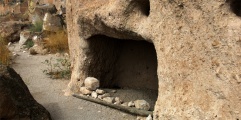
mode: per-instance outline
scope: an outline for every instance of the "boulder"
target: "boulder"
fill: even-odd
[[[27,42],[27,40],[31,38],[31,32],[29,31],[21,31],[20,34],[19,46],[21,47],[22,46]]]
[[[30,11],[29,20],[33,23],[31,24],[35,24],[39,22],[43,22],[43,19],[46,13],[55,14],[57,11],[56,7],[54,6],[56,5],[51,4],[37,5],[33,3],[31,7],[28,8],[33,10],[28,10]]]
[[[93,77],[87,77],[84,82],[85,87],[90,90],[96,90],[99,86],[99,80]]]
[[[23,29],[31,25],[30,24],[29,22],[10,21],[8,22],[4,22],[0,23],[0,36],[8,42],[15,42],[20,40],[20,34]]]
[[[150,104],[144,100],[135,100],[134,102],[134,106],[139,109],[144,110],[149,110],[150,108]],[[129,104],[128,105],[129,107]]]
[[[153,119],[177,119],[182,120],[191,119],[241,119],[241,86],[240,82],[241,76],[240,62],[241,50],[241,39],[240,0],[198,0],[193,1],[183,0],[107,0],[103,1],[99,0],[70,0],[66,2],[67,14],[67,21],[70,51],[72,63],[72,76],[66,92],[77,92],[75,87],[83,84],[86,77],[93,76],[101,80],[101,87],[106,84],[110,86],[115,82],[120,83],[121,81],[116,80],[123,70],[116,68],[116,60],[120,60],[118,56],[119,52],[118,43],[125,41],[129,47],[126,51],[134,48],[133,42],[145,42],[153,45],[157,61],[156,68],[157,72],[149,72],[153,77],[156,73],[158,80],[154,83],[143,84],[143,87],[151,84],[158,89],[158,97],[154,109]],[[140,74],[140,69],[133,67],[133,74],[122,76],[122,79],[127,79],[128,75],[134,78],[128,81],[130,86],[146,82],[137,82],[134,84],[130,83],[144,78],[134,79],[141,75],[149,75],[147,74]],[[136,63],[139,68],[146,68],[147,73],[149,68],[140,62],[141,61],[151,57],[144,57],[136,60],[132,63],[127,65],[132,66]],[[142,47],[140,54],[149,52],[147,47]],[[124,62],[128,62],[131,55],[129,55]],[[146,78],[147,82],[152,79]]]
[[[33,98],[28,89],[21,78],[12,68],[1,65],[0,66],[0,115],[0,119],[26,119],[45,120],[51,120],[51,117],[48,111]]]
[[[43,31],[56,32],[57,32],[63,29],[63,23],[61,18],[60,17],[60,16],[49,14],[51,13],[46,13],[43,20]]]
[[[29,49],[30,54],[32,55],[39,54],[44,55],[48,53],[48,51],[44,46],[40,45],[35,45]]]

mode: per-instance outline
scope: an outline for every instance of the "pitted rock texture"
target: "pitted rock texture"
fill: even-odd
[[[20,40],[20,32],[30,26],[30,23],[28,22],[11,21],[10,21],[6,22],[1,22],[0,25],[0,37],[1,37],[7,41],[8,42],[16,42]]]
[[[0,65],[0,115],[0,119],[8,119],[6,120],[15,119],[13,120],[21,119],[42,120],[51,120],[51,117],[49,113],[43,106],[36,102],[30,93],[27,87],[24,83],[20,76],[11,68],[3,65]]]
[[[157,55],[158,97],[154,112],[153,119],[241,119],[241,60],[241,18],[234,13],[230,8],[230,3],[225,0],[204,0],[198,1],[176,0],[95,0],[88,1],[83,0],[67,0],[66,4],[67,12],[67,21],[71,59],[73,70],[71,80],[67,89],[66,94],[70,94],[79,90],[78,86],[81,86],[87,76],[92,76],[100,79],[100,85],[103,85],[103,79],[109,79],[108,84],[119,72],[113,72],[113,67],[118,58],[115,53],[119,53],[116,44],[110,41],[106,42],[100,42],[92,46],[90,38],[97,35],[102,35],[121,40],[126,39],[133,40],[146,41],[153,44]],[[106,49],[106,52],[99,51]],[[96,52],[100,54],[92,54]],[[106,57],[108,59],[101,59]]]

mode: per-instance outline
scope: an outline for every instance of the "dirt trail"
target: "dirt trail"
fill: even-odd
[[[26,52],[19,51],[18,47],[15,44],[15,48],[11,50],[15,52],[20,55],[15,58],[15,62],[12,66],[21,76],[27,85],[34,98],[48,110],[52,116],[53,120],[135,120],[136,116],[128,114],[100,105],[72,97],[68,97],[64,96],[63,91],[66,87],[69,81],[67,80],[54,80],[49,78],[41,71],[47,68],[45,65],[41,63],[45,60],[56,56],[52,55],[43,55],[45,56],[39,55],[31,56]]]

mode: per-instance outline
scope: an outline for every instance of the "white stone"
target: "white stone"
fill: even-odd
[[[118,97],[115,97],[114,101],[115,99],[115,102],[120,103],[124,102]]]
[[[89,90],[85,87],[80,87],[80,93],[84,95],[88,95],[92,93],[93,92]]]
[[[114,97],[106,97],[102,99],[104,100],[103,101],[110,103],[113,103],[114,101]]]
[[[85,87],[90,90],[96,90],[99,86],[99,80],[93,77],[87,77],[84,82]]]
[[[91,93],[91,97],[96,98],[98,97],[98,94],[94,91]]]
[[[116,102],[118,101],[114,102],[115,105],[121,105],[121,102]]]
[[[97,94],[101,95],[105,93],[105,91],[100,89],[97,89],[96,92]]]
[[[149,110],[150,108],[150,107],[149,103],[144,100],[136,100],[135,102],[134,100],[135,107],[139,109],[145,110]]]
[[[128,103],[128,107],[134,107],[135,105],[136,104],[132,101],[131,101]]]
[[[148,120],[153,120],[151,115],[149,114],[147,118],[145,119]]]

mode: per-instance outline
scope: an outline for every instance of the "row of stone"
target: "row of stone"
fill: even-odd
[[[147,101],[143,100],[138,100],[127,102],[125,102],[118,97],[111,97],[111,94],[106,92],[106,91],[99,89],[98,89],[100,85],[99,80],[93,77],[87,77],[84,82],[84,86],[81,86],[80,89],[80,93],[83,95],[85,95],[93,97],[93,98],[102,100],[106,102],[118,105],[121,105],[131,107],[135,107],[142,110],[148,110],[150,109],[150,105]],[[110,91],[114,93],[117,92],[115,91],[117,90]]]

